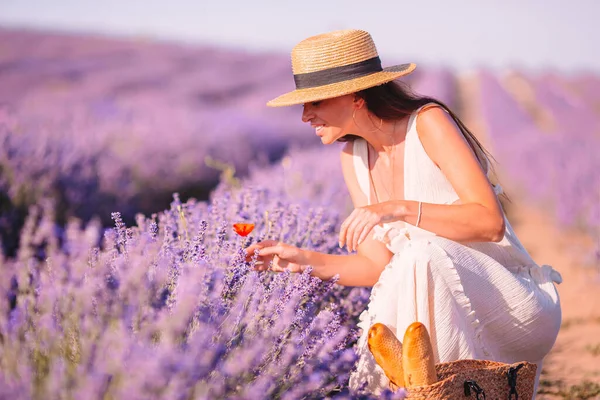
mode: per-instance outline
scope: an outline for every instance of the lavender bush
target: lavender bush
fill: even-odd
[[[177,195],[169,210],[147,218],[138,215],[137,224],[127,228],[118,212],[113,214],[116,228],[105,231],[94,221],[84,226],[72,219],[62,234],[57,234],[50,207],[43,212],[32,212],[24,229],[18,257],[0,263],[0,336],[3,350],[0,356],[0,397],[25,398],[286,398],[347,396],[346,379],[356,359],[351,346],[356,338],[354,330],[357,316],[367,302],[368,289],[336,287],[334,279],[325,283],[305,273],[296,275],[253,272],[253,262],[245,263],[242,249],[259,238],[276,237],[290,243],[334,254],[341,251],[331,239],[341,216],[335,210],[311,207],[298,208],[266,190],[249,186],[234,190],[223,183],[209,203],[179,202]],[[256,227],[251,237],[243,238],[232,233],[231,223],[242,220],[255,221]]]
[[[332,147],[308,151],[295,150],[270,169],[253,168],[249,177],[241,182],[234,176],[223,180],[206,203],[192,199],[183,204],[176,194],[169,210],[147,217],[138,214],[135,226],[127,227],[119,213],[113,213],[114,228],[104,230],[96,219],[85,225],[72,217],[63,230],[55,223],[54,206],[48,203],[32,208],[24,228],[17,257],[0,261],[0,336],[4,350],[0,355],[0,397],[27,398],[290,398],[370,398],[347,390],[348,375],[355,362],[356,321],[368,301],[368,288],[347,288],[302,274],[254,272],[253,262],[245,263],[243,249],[255,241],[270,238],[322,252],[340,254],[335,232],[350,205],[339,167],[339,148]],[[246,239],[235,234],[231,227],[234,222],[255,222],[255,230]],[[384,398],[403,398],[403,394],[386,391]],[[316,170],[326,171],[330,185],[325,185],[325,174],[315,174]]]

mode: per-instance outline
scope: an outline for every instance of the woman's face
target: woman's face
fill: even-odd
[[[355,95],[347,95],[329,99],[317,101],[309,103],[305,103],[302,116],[302,121],[310,123],[315,130],[316,135],[320,137],[323,144],[329,144],[333,143],[338,139],[350,133],[351,128],[354,126],[352,116],[355,106]]]

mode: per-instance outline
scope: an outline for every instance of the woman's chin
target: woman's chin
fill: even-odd
[[[321,139],[322,144],[326,145],[330,144],[334,142],[334,140],[332,140],[331,136],[327,135],[322,135],[324,136],[320,136],[320,141]]]

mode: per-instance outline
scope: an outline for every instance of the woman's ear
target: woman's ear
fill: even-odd
[[[361,109],[364,105],[364,99],[357,95],[354,95],[353,101],[353,105],[356,110]]]

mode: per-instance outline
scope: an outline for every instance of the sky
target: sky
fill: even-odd
[[[567,73],[589,72],[600,73],[600,0],[393,0],[305,0],[299,1],[279,0],[0,0],[0,26],[42,29],[152,38],[198,44],[206,43],[253,51],[274,51],[288,53],[296,43],[309,36],[337,29],[357,28],[370,31],[384,66],[407,62],[430,66],[446,66],[459,71],[467,71],[478,68],[540,70]]]

